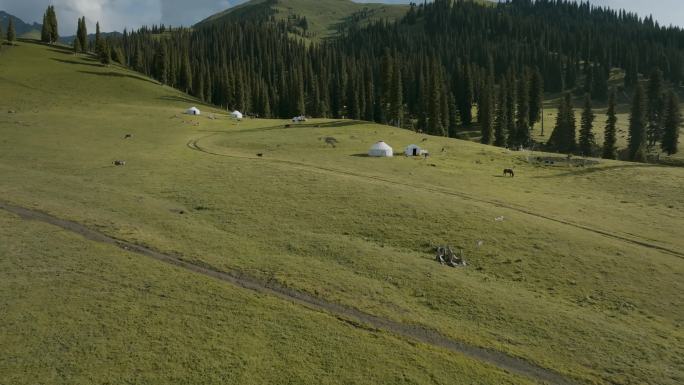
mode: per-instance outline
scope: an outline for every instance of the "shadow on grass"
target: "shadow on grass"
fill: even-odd
[[[69,50],[53,47],[52,46],[47,50],[49,51],[66,55],[74,55],[74,51],[73,50]]]
[[[153,84],[158,85],[158,83],[148,79],[142,77],[129,74],[120,73],[112,71],[107,72],[85,71],[77,71],[80,73],[107,77],[122,78],[128,78],[147,82]]]
[[[163,96],[156,98],[159,100],[178,102],[182,102],[187,103],[199,105],[200,104],[204,105],[203,104],[202,102],[196,99],[194,99],[190,97],[176,95],[174,96]]]
[[[370,157],[368,154],[364,153],[358,153],[360,154],[355,154],[349,155],[352,157],[371,158]]]
[[[102,67],[102,65],[101,64],[87,63],[81,61],[75,60],[69,60],[63,59],[51,58],[51,60],[66,64],[77,65],[89,66],[94,67]]]

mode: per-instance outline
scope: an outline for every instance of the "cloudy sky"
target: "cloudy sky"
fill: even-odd
[[[208,16],[246,0],[82,0],[0,0],[0,9],[9,12],[27,22],[42,22],[42,14],[49,3],[55,5],[61,25],[60,30],[62,35],[74,34],[76,19],[83,14],[89,23],[91,32],[95,21],[99,20],[104,31],[121,30],[125,27],[134,28],[144,25],[164,23],[170,25],[191,25]],[[642,15],[652,14],[662,23],[684,25],[684,7],[681,0],[593,0],[592,3],[599,5],[608,5],[615,8],[623,8],[637,12]],[[410,0],[357,0],[362,2],[408,3]],[[67,23],[71,19],[74,23]]]

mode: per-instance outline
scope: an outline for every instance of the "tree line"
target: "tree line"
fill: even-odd
[[[678,95],[674,89],[664,87],[663,72],[656,68],[651,72],[646,88],[640,83],[636,85],[631,104],[628,131],[628,145],[622,158],[634,161],[646,161],[649,153],[665,152],[669,155],[677,154],[682,118]],[[550,149],[569,154],[574,153],[587,156],[600,155],[607,159],[619,159],[619,153],[617,145],[618,121],[616,106],[617,92],[614,88],[609,95],[602,150],[597,146],[594,131],[594,122],[595,118],[590,93],[585,94],[578,137],[572,93],[566,93],[562,99],[558,108],[555,127],[547,145]]]
[[[668,106],[675,101],[666,90],[678,87],[683,81],[684,32],[678,28],[661,26],[650,17],[643,19],[632,13],[563,0],[514,0],[487,7],[465,1],[437,0],[419,5],[412,4],[406,16],[395,22],[379,21],[363,28],[350,24],[337,38],[314,43],[287,37],[292,25],[287,21],[277,21],[273,15],[205,24],[192,30],[158,27],[144,28],[96,43],[94,48],[103,62],[115,61],[211,103],[262,117],[288,117],[302,115],[375,121],[453,138],[478,126],[484,143],[505,147],[531,146],[531,127],[540,120],[544,93],[572,93],[562,101],[557,126],[547,143],[550,150],[588,154],[595,140],[588,129],[595,121],[588,112],[583,122],[579,143],[575,143],[575,128],[572,94],[587,94],[588,102],[610,100],[609,82],[611,69],[620,68],[626,75],[620,90],[639,96],[641,78],[652,70],[659,73],[662,93],[644,93],[642,104],[651,104],[652,97],[658,100],[658,108],[644,108],[646,119],[635,118],[629,146],[647,149],[658,145],[677,151],[665,126],[677,120],[668,115]],[[639,159],[643,151],[630,151],[630,158]],[[642,120],[644,129],[643,140],[638,139]]]

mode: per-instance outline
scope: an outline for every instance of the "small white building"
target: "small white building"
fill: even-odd
[[[201,115],[201,113],[199,109],[195,107],[190,107],[186,112],[186,114],[191,115]]]
[[[307,118],[306,117],[302,115],[303,116],[297,116],[293,118],[292,117],[292,122],[295,123],[302,122],[306,122],[307,120]]]
[[[405,155],[408,156],[420,156],[423,152],[423,151],[418,145],[412,144],[408,146],[407,146],[405,150]]]
[[[393,149],[387,144],[383,141],[379,141],[372,146],[367,154],[371,157],[393,157]]]
[[[231,113],[231,117],[238,120],[242,120],[243,118],[243,114],[240,112],[236,110]]]

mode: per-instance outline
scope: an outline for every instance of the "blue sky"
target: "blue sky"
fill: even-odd
[[[125,27],[134,28],[144,25],[163,23],[173,25],[190,25],[212,14],[244,1],[243,0],[83,0],[0,0],[0,9],[15,15],[26,22],[41,21],[43,11],[49,3],[55,5],[61,23],[60,30],[63,35],[73,34],[77,17],[85,15],[92,31],[95,21],[99,20],[104,31],[121,30]],[[643,16],[651,14],[663,24],[673,24],[684,26],[684,0],[592,0],[593,4],[610,6],[614,8],[624,8],[638,13]],[[356,0],[361,2],[409,3],[409,0]],[[67,23],[71,19],[74,23]],[[413,0],[418,2],[423,0]]]

